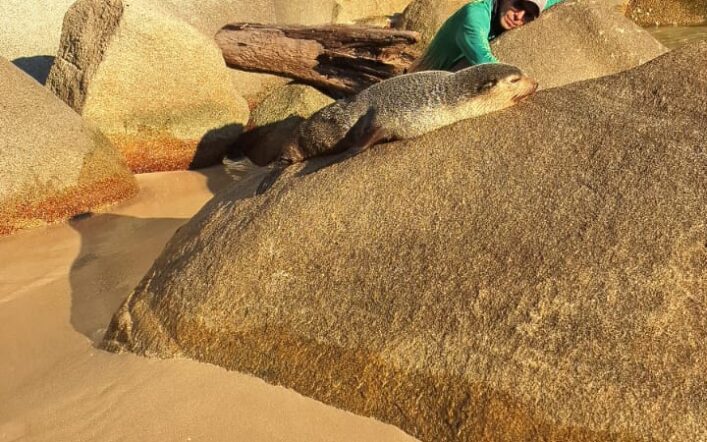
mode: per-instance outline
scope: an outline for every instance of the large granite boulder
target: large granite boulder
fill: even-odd
[[[621,3],[616,0],[578,0],[559,4],[545,11],[541,18],[518,29],[503,34],[491,43],[492,50],[500,61],[519,66],[539,81],[541,88],[547,88],[615,73],[637,66],[665,52],[666,48],[647,32],[620,13]],[[465,3],[454,0],[448,0],[441,3],[427,0],[416,0],[405,10],[399,27],[421,33],[421,42],[425,47],[446,19],[450,15]]]
[[[242,198],[250,190],[237,184],[215,198],[173,237],[160,257],[114,317],[103,342],[106,348],[159,357],[188,357],[253,374],[338,407],[393,423],[421,440],[582,441],[703,440],[707,434],[707,178],[707,70],[696,68],[707,63],[707,42],[673,52],[627,72],[544,91],[516,107],[450,126],[416,139],[379,146],[353,158],[317,171],[314,161],[289,172],[262,196]]]
[[[671,25],[693,25],[707,23],[707,0],[632,0],[628,1],[627,15],[638,23],[644,26]]]
[[[61,46],[47,82],[51,90],[87,119],[100,128],[122,153],[132,169],[138,172],[179,169],[207,166],[220,160],[228,145],[240,134],[249,114],[246,101],[236,93],[220,51],[212,40],[182,20],[153,8],[149,0],[79,0],[68,10],[64,23]]]
[[[648,32],[631,21],[604,0],[582,0],[563,3],[547,10],[540,19],[514,31],[505,33],[491,44],[492,49],[499,60],[519,67],[538,80],[542,88],[554,87],[577,81],[613,74],[643,64],[668,50]]]
[[[0,5],[0,56],[9,60],[41,83],[45,82],[59,45],[63,18],[66,11],[75,0],[1,0]]]
[[[275,90],[262,101],[252,112],[250,124],[256,126],[262,126],[278,122],[292,116],[296,116],[307,118],[320,109],[334,102],[334,100],[311,86],[300,84],[289,84]]]
[[[137,192],[136,182],[117,151],[99,132],[85,124],[79,116],[47,90],[4,58],[0,58],[0,161],[0,236],[17,230],[68,218],[74,215],[98,209],[131,196]]]
[[[334,17],[334,22],[339,23],[350,23],[357,22],[363,19],[367,19],[384,16],[390,16],[397,13],[401,13],[412,0],[338,0],[335,2]]]
[[[425,48],[431,41],[438,30],[451,15],[464,5],[470,0],[413,0],[406,8],[398,19],[396,26],[402,29],[414,31],[419,33],[420,37],[417,45],[421,48]]]

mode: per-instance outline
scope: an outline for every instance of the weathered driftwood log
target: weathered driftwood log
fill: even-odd
[[[314,86],[338,96],[353,94],[381,80],[404,73],[406,69],[419,54],[412,46],[418,41],[417,32],[358,26],[332,25],[314,27],[292,26],[276,26],[246,23],[227,24],[216,34],[215,39],[222,51],[227,65],[233,68],[251,71],[272,73],[289,77]]]

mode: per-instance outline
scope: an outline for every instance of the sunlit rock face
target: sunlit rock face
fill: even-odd
[[[550,88],[578,81],[614,74],[640,65],[666,52],[666,48],[648,32],[627,18],[613,5],[605,0],[581,0],[562,3],[547,10],[539,19],[513,31],[505,33],[492,43],[492,50],[501,61],[518,66],[538,80],[542,88]]]
[[[574,82],[617,73],[644,63],[666,52],[666,48],[645,30],[625,17],[620,0],[575,0],[558,4],[545,11],[539,19],[520,28],[503,33],[491,43],[492,52],[501,62],[516,65],[538,80],[541,88],[550,88]],[[446,19],[467,2],[455,0],[440,2],[429,0],[414,0],[402,15],[399,27],[421,33],[421,49],[425,48]]]
[[[7,59],[41,83],[45,82],[58,48],[59,44],[64,14],[75,0],[2,0],[0,4],[0,56]]]
[[[48,79],[48,85],[54,93],[102,131],[121,152],[131,168],[138,172],[181,169],[206,166],[220,160],[226,148],[240,133],[248,118],[249,113],[245,100],[235,93],[229,72],[214,41],[182,20],[152,7],[148,0],[80,0],[71,7],[65,18],[60,49]]]
[[[107,139],[96,130],[83,122],[81,117],[43,87],[7,60],[0,58],[0,164],[0,236],[19,230],[38,226],[101,208],[134,195],[138,189],[135,180],[119,154]]]
[[[216,197],[176,233],[154,265],[114,317],[104,340],[105,348],[164,358],[186,357],[249,373],[352,412],[374,416],[426,441],[531,440],[582,441],[700,440],[707,430],[705,390],[707,383],[707,311],[707,70],[707,42],[668,53],[640,67],[616,75],[542,91],[517,106],[438,130],[416,139],[377,146],[353,158],[318,170],[325,158],[301,165],[259,197],[246,197],[252,189],[238,183]]]

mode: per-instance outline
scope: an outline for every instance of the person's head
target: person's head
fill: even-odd
[[[544,8],[547,2],[546,0],[500,0],[498,19],[498,25],[504,30],[510,30],[521,26],[533,20],[538,17]]]

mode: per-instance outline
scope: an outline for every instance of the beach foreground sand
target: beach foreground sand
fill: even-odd
[[[256,378],[189,360],[152,360],[129,354],[115,355],[95,348],[115,310],[148,269],[174,231],[189,219],[213,194],[230,180],[219,167],[204,171],[156,173],[137,176],[141,189],[139,196],[103,214],[0,239],[0,441],[38,440],[57,441],[131,441],[136,440],[179,441],[415,441],[397,428],[327,406],[285,388],[269,385]]]

